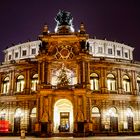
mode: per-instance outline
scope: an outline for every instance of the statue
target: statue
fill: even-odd
[[[67,12],[63,10],[62,11],[60,10],[55,18],[55,20],[57,23],[55,30],[56,33],[60,33],[65,34],[69,33],[74,32],[73,23],[72,25],[73,18],[70,12]]]
[[[60,10],[57,15],[55,19],[55,21],[56,21],[58,26],[65,25],[71,26],[72,24],[73,17],[72,16],[70,12],[67,12],[63,10],[62,11]]]

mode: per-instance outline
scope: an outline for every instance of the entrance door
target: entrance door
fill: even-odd
[[[72,101],[70,101],[67,99],[61,99],[57,101],[56,102],[54,105],[54,125],[53,130],[54,128],[54,133],[65,132],[73,132],[73,126],[74,128],[73,123],[73,106],[71,102]]]
[[[69,132],[70,125],[69,120],[69,112],[60,112],[60,122],[59,131],[62,132]]]
[[[128,125],[128,129],[129,131],[133,131],[133,117],[127,117]]]
[[[118,118],[116,117],[110,117],[110,128],[112,132],[117,132],[118,130]]]

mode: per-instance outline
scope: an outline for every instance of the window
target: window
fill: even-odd
[[[9,77],[6,77],[3,82],[3,94],[5,94],[9,92]]]
[[[113,107],[109,109],[107,113],[108,116],[112,117],[116,117],[117,116],[117,112],[116,108]]]
[[[15,58],[18,58],[18,52],[15,52]]]
[[[128,58],[128,54],[129,53],[125,52],[125,58]]]
[[[137,77],[137,91],[140,92],[140,77]]]
[[[15,117],[22,117],[23,116],[23,112],[22,112],[21,108],[17,108],[15,112]]]
[[[133,113],[131,108],[127,108],[126,112],[126,116],[129,117],[133,117]]]
[[[6,118],[6,109],[2,109],[0,113],[0,120],[5,120]]]
[[[93,107],[92,109],[92,113],[91,117],[100,117],[100,112],[98,108],[97,107]]]
[[[117,50],[117,56],[121,56],[121,51],[119,50]]]
[[[108,48],[108,54],[112,54],[112,48]]]
[[[90,86],[91,84],[90,89],[93,90],[99,90],[99,78],[97,74],[96,73],[92,73],[90,76]]]
[[[11,60],[12,56],[10,54],[8,57],[8,60]]]
[[[31,117],[36,117],[36,113],[37,111],[36,107],[34,107],[31,112],[30,118]]]
[[[130,80],[128,76],[126,75],[124,75],[123,78],[123,88],[125,92],[130,92]]]
[[[108,74],[107,77],[107,87],[109,91],[115,91],[116,89],[116,85],[115,87],[116,81],[114,75],[110,74]]]
[[[25,76],[22,75],[18,76],[17,81],[16,85],[17,83],[16,90],[18,92],[22,92],[24,88],[24,77]]]
[[[22,51],[22,56],[26,56],[27,54],[26,55],[27,51],[25,50]]]
[[[37,90],[38,78],[38,74],[35,74],[32,78],[31,85],[32,83],[31,88],[34,92],[35,91]]]
[[[102,47],[98,47],[98,53],[102,53]]]
[[[36,54],[36,49],[34,47],[31,51],[32,54]]]

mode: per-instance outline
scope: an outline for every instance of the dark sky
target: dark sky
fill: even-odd
[[[116,40],[118,42],[126,44],[131,46],[135,48],[134,55],[134,59],[140,61],[140,5],[138,0],[0,0],[0,61],[4,60],[3,59],[3,50],[7,47],[11,47],[12,43],[16,44],[25,42],[28,40],[37,40],[39,34],[41,33],[43,25],[46,23],[48,24],[50,32],[54,32],[55,24],[54,18],[60,9],[65,10],[71,12],[73,18],[73,22],[75,30],[77,31],[81,22],[84,23],[87,31],[90,35],[91,39],[94,36],[99,39],[105,39],[112,41]]]

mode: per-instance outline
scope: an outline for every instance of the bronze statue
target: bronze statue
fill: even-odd
[[[72,17],[71,13],[63,10],[60,10],[55,18],[55,22],[56,21],[58,26],[65,25],[71,26],[72,24],[73,17]]]

